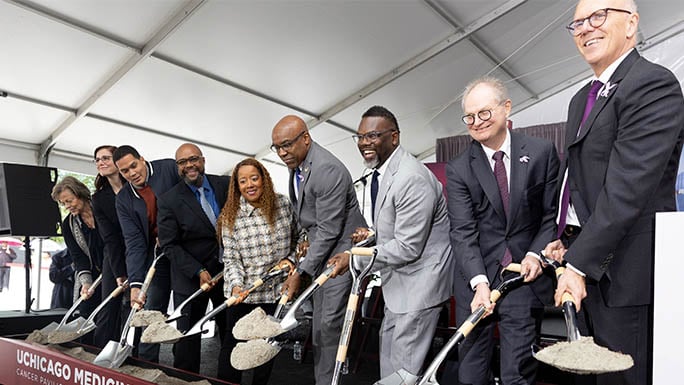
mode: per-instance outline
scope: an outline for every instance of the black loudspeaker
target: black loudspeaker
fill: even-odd
[[[5,234],[29,236],[59,236],[61,218],[57,203],[51,199],[52,188],[56,183],[58,174],[56,168],[7,163],[0,163],[0,234]]]

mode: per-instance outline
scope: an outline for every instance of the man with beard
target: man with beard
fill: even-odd
[[[351,177],[347,169],[335,156],[311,139],[305,122],[299,117],[290,115],[281,119],[273,129],[271,150],[275,151],[291,171],[290,178],[290,195],[300,227],[307,231],[309,246],[305,258],[301,260],[296,270],[283,285],[283,291],[293,296],[298,292],[302,275],[316,276],[322,272],[329,257],[335,253],[348,249],[351,245],[349,237],[357,227],[366,225],[359,208]],[[329,281],[314,293],[313,300],[312,340],[314,349],[314,366],[316,385],[331,384],[335,361],[335,357],[351,283],[350,274],[345,275]]]
[[[374,266],[380,270],[385,307],[380,334],[380,374],[382,379],[375,384],[415,384],[429,350],[443,304],[451,294],[453,269],[446,202],[442,192],[442,186],[432,172],[398,144],[400,136],[397,120],[394,115],[384,107],[374,106],[364,113],[356,135],[353,136],[367,168],[374,169],[371,185],[371,203],[377,246],[377,258]],[[337,263],[334,274],[347,270],[349,259],[348,253],[340,253],[331,258],[329,264]],[[357,228],[353,235],[353,242],[358,242],[368,237],[368,228]]]
[[[116,197],[116,209],[125,243],[126,266],[130,287],[131,304],[145,305],[145,309],[166,312],[170,296],[170,268],[168,259],[162,257],[156,266],[156,273],[146,295],[140,300],[140,291],[147,271],[152,263],[157,242],[157,197],[178,183],[179,179],[174,160],[164,159],[148,162],[132,146],[124,145],[113,152],[113,159],[120,173],[127,181]],[[159,362],[159,344],[147,344],[141,343],[138,348],[138,356],[148,361]]]
[[[171,264],[173,299],[174,305],[178,306],[205,283],[211,284],[211,277],[223,271],[221,249],[216,233],[216,220],[226,200],[229,177],[205,174],[205,160],[199,147],[190,143],[185,143],[177,149],[175,156],[178,172],[182,180],[158,199],[158,224],[160,245]],[[177,328],[182,331],[186,331],[204,315],[210,298],[215,308],[225,300],[220,287],[212,289],[196,298],[183,308],[184,316],[177,321]],[[174,367],[198,373],[200,368],[201,344],[201,335],[196,335],[182,339],[174,345]],[[220,336],[222,341],[225,333],[225,313],[221,312],[216,318]],[[228,357],[219,355],[219,366],[227,365]]]

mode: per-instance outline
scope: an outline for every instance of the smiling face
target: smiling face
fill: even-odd
[[[399,144],[399,133],[394,126],[388,119],[378,116],[369,116],[362,119],[356,134],[363,137],[358,140],[357,146],[364,160],[364,166],[368,168],[378,168],[388,159]],[[373,132],[380,135],[376,139],[372,140],[363,136]]]
[[[96,167],[99,174],[104,177],[108,177],[113,175],[119,172],[116,166],[113,161],[112,152],[107,148],[101,148],[95,155],[96,163]]]
[[[496,91],[490,84],[484,83],[480,83],[471,89],[469,93],[465,96],[463,104],[465,115],[474,115],[474,123],[467,125],[469,133],[473,139],[490,148],[496,150],[500,148],[506,137],[507,123],[507,119],[511,109],[511,104],[510,100],[501,101],[499,96]],[[478,116],[481,111],[491,111],[491,117],[484,121]]]
[[[237,177],[240,194],[250,203],[256,203],[261,197],[263,193],[263,178],[258,169],[251,165],[242,165],[237,172]]]
[[[188,184],[197,186],[201,186],[203,181],[203,176],[205,172],[205,160],[200,149],[196,145],[187,143],[180,146],[176,152],[175,157],[179,174],[184,180]]]
[[[124,178],[135,186],[140,187],[145,185],[147,178],[147,170],[146,163],[143,157],[137,158],[130,154],[126,154],[115,163]]]
[[[632,12],[632,14],[614,11],[608,11],[604,24],[597,28],[592,27],[589,22],[585,22],[581,33],[573,38],[580,53],[593,70],[596,76],[600,76],[606,68],[621,56],[635,46],[639,16],[631,6],[631,2],[627,0],[582,0],[577,5],[573,20],[583,19],[600,9],[609,8],[623,9]]]

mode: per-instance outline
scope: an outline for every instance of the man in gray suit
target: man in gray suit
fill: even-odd
[[[377,257],[375,266],[380,270],[385,307],[385,315],[381,326],[380,367],[381,380],[376,384],[414,384],[417,380],[432,341],[442,306],[451,294],[453,270],[449,237],[449,224],[445,199],[442,193],[442,186],[431,171],[400,146],[400,135],[397,121],[393,114],[384,107],[374,106],[364,113],[355,139],[367,168],[374,169],[371,185],[371,198],[377,246]],[[348,255],[343,253],[335,256],[330,262],[339,262],[335,272],[347,270]],[[367,229],[362,228],[355,231],[353,241],[357,242],[367,237]]]
[[[452,246],[457,252],[457,269],[455,287],[457,324],[461,324],[472,311],[483,305],[495,314],[481,321],[459,348],[459,384],[482,385],[492,383],[491,359],[494,351],[494,331],[497,320],[500,333],[501,380],[503,384],[534,384],[537,364],[531,353],[530,346],[535,343],[545,303],[550,305],[553,291],[551,277],[542,273],[542,265],[538,254],[555,235],[555,195],[559,161],[554,146],[548,141],[511,132],[507,128],[507,117],[511,110],[511,103],[504,85],[499,79],[485,77],[471,82],[464,91],[463,108],[465,114],[463,119],[473,140],[462,154],[447,164],[447,190]],[[519,263],[527,284],[512,291],[494,307],[490,302],[490,289],[501,281],[500,270],[511,262]]]
[[[309,246],[305,258],[301,260],[296,270],[283,285],[283,291],[287,291],[291,297],[298,292],[302,275],[317,276],[324,268],[329,257],[350,247],[350,236],[357,227],[366,225],[360,211],[350,175],[347,169],[335,156],[312,140],[305,123],[301,118],[290,115],[281,119],[273,129],[271,149],[278,154],[290,170],[290,195],[299,224],[308,234]],[[312,326],[312,336],[314,351],[314,365],[316,385],[331,384],[335,361],[335,357],[351,283],[349,274],[345,274],[328,282],[315,292],[313,299],[314,312]]]

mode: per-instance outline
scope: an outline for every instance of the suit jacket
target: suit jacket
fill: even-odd
[[[219,254],[219,244],[216,230],[203,210],[194,193],[185,182],[181,181],[168,191],[160,196],[157,201],[158,211],[158,235],[160,244],[171,264],[172,282],[172,289],[179,294],[190,294],[199,288],[199,279],[197,273],[204,267],[212,276],[224,270]],[[213,190],[219,206],[221,209],[226,201],[229,180],[227,176],[205,175]]]
[[[453,275],[453,261],[449,239],[449,224],[442,186],[432,172],[399,145],[389,162],[378,189],[374,214],[377,245],[377,256],[375,266],[381,269],[383,296],[387,307],[394,313],[404,313],[425,309],[436,306],[448,299],[451,294]]]
[[[351,177],[345,166],[331,153],[313,141],[301,167],[301,181],[299,187],[299,199],[294,199],[292,188],[290,192],[299,226],[306,231],[310,245],[306,257],[301,263],[300,267],[307,273],[314,276],[321,272],[323,267],[330,256],[348,249],[351,245],[350,236],[357,227],[365,227],[366,223],[360,211]],[[290,181],[294,179],[294,174],[291,170]]]
[[[567,170],[572,203],[582,226],[582,232],[570,248],[564,258],[599,284],[609,306],[625,306],[651,304],[653,289],[654,237],[655,212],[675,210],[675,186],[684,128],[684,102],[679,82],[670,71],[643,58],[634,49],[618,67],[610,79],[613,88],[606,95],[600,94],[578,137],[577,132],[583,113],[589,86],[583,88],[571,99],[566,132],[566,160],[560,170]]]
[[[130,183],[126,183],[116,197],[116,209],[125,243],[126,266],[130,285],[135,286],[141,286],[154,257],[154,250],[156,243],[156,239],[151,239],[145,203]],[[148,183],[154,192],[157,198],[167,191],[179,182],[180,178],[177,171],[177,167],[173,159],[163,159],[147,162],[148,172]]]
[[[451,226],[451,243],[456,257],[459,274],[455,287],[459,301],[471,301],[473,294],[469,281],[478,274],[486,275],[491,285],[500,271],[500,262],[508,246],[514,262],[520,263],[528,251],[540,252],[556,235],[555,213],[556,207],[556,190],[559,162],[555,148],[549,141],[508,131],[511,137],[509,219],[505,215],[499,189],[489,160],[479,142],[473,141],[461,155],[448,163],[446,171],[448,203]],[[544,303],[550,303],[553,293],[551,276],[543,274],[531,284],[534,293]]]
[[[113,273],[115,277],[122,277],[127,275],[125,263],[125,245],[115,206],[116,195],[110,185],[106,184],[102,189],[94,193],[92,197],[93,209],[98,231],[104,242],[104,259],[103,263],[109,263],[110,269]]]

